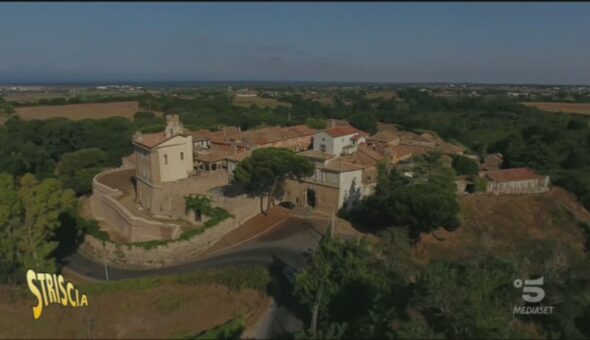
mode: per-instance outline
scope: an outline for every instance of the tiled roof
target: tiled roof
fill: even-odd
[[[229,151],[225,152],[220,150],[216,150],[218,151],[213,151],[209,153],[197,155],[196,160],[207,163],[220,161],[225,159],[230,153]]]
[[[359,130],[350,125],[347,125],[343,126],[339,126],[325,130],[323,131],[332,137],[340,137],[357,133],[359,132]]]
[[[241,152],[239,153],[232,154],[230,155],[225,157],[225,159],[233,161],[239,162],[248,157],[250,153],[246,152]]]
[[[310,128],[305,125],[295,125],[297,126],[285,127],[270,127],[245,131],[241,134],[241,142],[248,144],[259,145],[263,145],[277,142],[289,139],[315,135],[316,130]]]
[[[373,135],[370,136],[366,139],[369,141],[380,142],[385,143],[389,143],[396,140],[399,140],[399,135],[397,131],[387,130],[381,130],[383,131],[379,131]]]
[[[498,182],[506,182],[519,181],[530,180],[537,179],[545,177],[538,174],[533,170],[528,168],[514,168],[512,169],[506,169],[490,171],[486,173],[486,177],[493,181]]]
[[[167,138],[164,132],[157,132],[159,133],[144,134],[139,138],[133,140],[133,143],[138,144],[151,149],[152,148],[160,144],[165,141],[175,137],[179,135],[168,137]]]
[[[331,159],[335,157],[335,155],[330,153],[318,151],[316,150],[309,150],[301,152],[296,154],[307,158],[309,158],[321,160],[326,160]]]
[[[357,152],[363,153],[367,155],[377,161],[384,159],[382,158],[384,157],[377,152],[373,150],[369,147],[368,146],[363,144],[364,145],[360,145]]]
[[[322,167],[325,169],[334,171],[339,172],[345,172],[358,170],[362,170],[364,166],[357,165],[344,160],[340,157],[333,160],[328,161],[328,163],[324,166]]]

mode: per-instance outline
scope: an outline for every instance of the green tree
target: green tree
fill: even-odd
[[[460,155],[453,155],[452,165],[456,172],[460,175],[477,175],[479,172],[479,168],[478,164],[474,160],[464,156]]]
[[[20,255],[20,260],[24,268],[54,272],[56,268],[54,260],[51,256],[58,246],[57,242],[52,240],[59,225],[59,216],[74,207],[76,202],[74,193],[70,190],[64,190],[61,183],[55,179],[45,179],[39,183],[31,173],[21,177],[18,195],[24,210],[22,221],[22,236],[19,240],[18,246]]]
[[[22,236],[22,228],[20,228],[22,222],[23,208],[15,186],[13,177],[4,173],[0,175],[0,282],[7,281],[14,277],[19,267],[18,248],[18,241]]]
[[[254,150],[250,156],[240,162],[234,171],[234,180],[242,184],[253,194],[260,197],[260,206],[261,212],[265,213],[263,206],[263,199],[268,196],[268,202],[267,209],[270,207],[272,198],[277,187],[282,184],[286,178],[301,179],[312,175],[314,170],[314,166],[312,162],[305,158],[296,154],[291,149],[270,147]]]
[[[77,170],[87,168],[95,168],[105,164],[107,157],[107,153],[99,148],[93,147],[75,151],[73,152],[63,154],[56,168],[57,173],[63,175],[73,175]]]
[[[211,199],[206,196],[202,195],[190,195],[185,197],[185,203],[186,209],[189,209],[195,212],[196,219],[201,221],[202,215],[212,215],[213,209],[211,203]]]
[[[452,230],[459,226],[458,212],[459,208],[452,170],[442,164],[436,159],[432,157],[425,161],[425,166],[415,167],[415,172],[412,179],[404,176],[396,168],[386,174],[382,167],[375,193],[364,199],[359,207],[351,212],[351,219],[359,224],[381,228],[394,226],[399,227],[408,227],[412,238],[417,239],[422,232],[429,232],[439,227],[444,227]]]
[[[351,125],[352,125],[358,129],[368,132],[368,133],[373,134],[377,132],[377,119],[374,114],[357,113],[349,117],[349,121]]]
[[[107,160],[107,153],[99,148],[94,147],[63,154],[56,168],[56,171],[65,186],[74,190],[77,195],[89,194],[92,190],[92,178],[101,171]]]
[[[445,262],[433,263],[418,281],[412,305],[423,313],[435,329],[441,329],[448,338],[490,338],[529,337],[535,334],[524,333],[514,326],[512,310],[518,299],[519,292],[512,286],[513,279],[521,277],[519,270],[513,262],[494,258],[477,258],[469,263],[449,263]]]

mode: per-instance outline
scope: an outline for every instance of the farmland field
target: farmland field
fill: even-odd
[[[91,119],[96,119],[119,116],[131,119],[136,112],[141,111],[136,101],[128,101],[126,102],[96,103],[62,105],[40,106],[24,107],[16,108],[16,113],[22,120],[45,119],[60,117],[64,117],[72,120]]]
[[[571,103],[549,102],[523,102],[523,104],[528,106],[535,107],[541,110],[551,112],[564,112],[569,113],[590,114],[590,103]]]
[[[254,104],[261,108],[275,108],[278,106],[282,106],[291,107],[291,104],[289,103],[279,101],[273,98],[255,97],[242,97],[236,96],[233,101],[234,105],[245,107],[249,107]]]

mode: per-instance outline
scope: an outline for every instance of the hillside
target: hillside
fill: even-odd
[[[577,202],[572,194],[560,188],[554,187],[550,192],[536,195],[471,195],[460,198],[461,214],[461,227],[454,232],[450,232],[441,229],[432,234],[423,236],[417,248],[418,255],[427,259],[464,259],[478,254],[489,253],[497,255],[508,255],[521,251],[531,254],[549,245],[555,247],[560,244],[570,246],[583,252],[586,238],[579,225],[581,221],[590,222],[590,213]]]

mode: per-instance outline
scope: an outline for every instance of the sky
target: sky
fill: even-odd
[[[590,3],[382,3],[267,3],[153,3],[0,3],[0,82],[114,82],[137,81],[299,81],[371,82],[438,82],[590,84]]]

